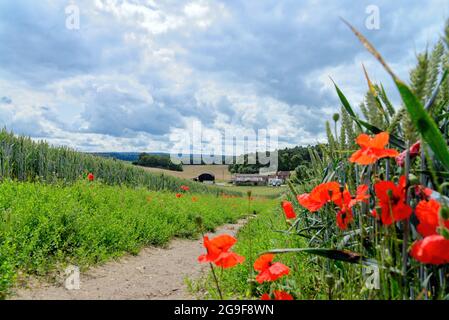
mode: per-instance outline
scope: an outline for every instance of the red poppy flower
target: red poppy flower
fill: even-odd
[[[176,193],[176,198],[181,198],[183,195],[179,193],[177,195]]]
[[[188,191],[191,189],[187,186],[183,185],[182,187],[181,185],[181,189],[184,191]]]
[[[206,235],[204,238],[204,246],[207,250],[207,254],[202,255],[198,258],[199,262],[204,263],[208,262],[210,263],[214,263],[218,266],[225,268],[229,268],[243,262],[244,258],[232,252],[229,252],[229,250],[237,241],[234,237],[225,234],[216,237],[211,240]]]
[[[270,295],[266,293],[261,296],[261,300],[294,300],[293,296],[292,296],[288,293],[284,291],[280,291],[276,290],[275,292],[274,290],[274,299],[271,299]]]
[[[269,294],[266,293],[261,296],[261,300],[271,300],[271,298]]]
[[[433,199],[427,201],[420,201],[416,208],[415,212],[418,219],[420,223],[417,227],[417,231],[423,236],[426,237],[432,235],[438,234],[437,229],[440,224],[440,220],[439,213],[441,206],[439,202]],[[447,221],[443,221],[445,227],[449,228],[449,220],[445,220]]]
[[[198,200],[198,198],[194,197],[192,197],[192,202],[197,202]]]
[[[386,131],[378,134],[374,137],[371,137],[366,134],[362,134],[356,139],[356,143],[362,148],[357,151],[350,157],[349,161],[355,163],[362,165],[367,165],[375,163],[378,159],[389,157],[397,157],[399,154],[397,150],[391,149],[385,149],[385,148],[389,142],[389,135]]]
[[[93,174],[91,173],[89,173],[87,177],[89,181],[92,181],[90,182],[94,181],[95,178]]]
[[[288,201],[283,201],[282,206],[284,212],[287,219],[294,219],[296,218],[296,214],[293,207],[292,203]]]
[[[348,208],[351,208],[360,202],[365,202],[365,204],[370,197],[368,193],[369,189],[367,185],[360,185],[358,188],[354,197],[353,197],[346,186],[345,190],[342,192],[340,191],[333,193],[332,200],[340,209],[345,210]]]
[[[427,264],[440,265],[449,263],[449,241],[440,235],[433,235],[426,237],[422,240],[415,242],[413,245],[410,253],[413,258],[422,263]]]
[[[381,181],[375,184],[374,188],[376,195],[379,200],[381,211],[381,220],[384,225],[390,225],[395,222],[403,220],[409,218],[412,213],[412,208],[405,203],[406,199],[406,180],[404,175],[399,180],[398,186],[390,181]],[[373,212],[377,217],[377,212],[373,211]]]
[[[352,209],[349,208],[345,210],[340,210],[337,214],[336,221],[337,219],[337,226],[342,230],[347,230],[349,224],[353,222],[353,214]]]
[[[273,263],[274,254],[267,254],[263,255],[256,260],[254,264],[254,269],[260,273],[256,276],[256,280],[258,283],[262,283],[266,281],[275,281],[285,275],[289,275],[290,269],[282,263],[278,262]]]
[[[410,158],[411,159],[412,159],[419,155],[420,151],[420,143],[418,140],[418,142],[411,146],[409,150]],[[395,158],[396,162],[398,166],[403,167],[405,163],[405,159],[407,154],[407,150],[405,150]]]
[[[353,216],[352,207],[361,202],[367,202],[370,196],[368,193],[368,186],[364,185],[360,185],[357,190],[356,195],[354,199],[347,188],[343,192],[339,192],[333,195],[333,202],[341,209],[337,214],[337,224],[340,229],[346,230],[348,226],[353,220]]]
[[[233,252],[222,252],[218,257],[213,263],[219,267],[221,267],[225,269],[227,268],[231,268],[235,266],[244,262],[245,258]]]
[[[340,184],[337,182],[330,182],[328,183],[324,183],[319,185],[315,188],[308,194],[298,195],[297,199],[300,205],[306,208],[311,212],[315,212],[319,210],[327,203],[332,200],[332,196],[335,194],[340,193]]]

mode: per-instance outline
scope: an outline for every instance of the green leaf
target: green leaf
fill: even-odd
[[[372,133],[374,134],[378,134],[384,131],[379,128],[364,121],[360,119],[358,119],[359,123],[367,129]],[[405,143],[399,138],[392,134],[390,134],[390,143],[403,150],[405,149]]]
[[[449,172],[441,171],[435,171],[435,174],[439,177],[445,178],[449,178]],[[430,170],[416,170],[416,173],[425,174],[430,176],[431,174]]]
[[[407,85],[397,78],[394,80],[407,110],[414,124],[421,135],[437,157],[445,167],[447,169],[449,169],[449,152],[444,138],[437,126],[435,122],[430,116],[416,96],[412,92]]]
[[[356,114],[349,103],[349,102],[343,93],[332,79],[331,80],[335,87],[340,100],[343,106],[351,117],[355,120],[358,126],[359,126],[360,130],[362,130],[362,128],[360,124],[357,120],[358,118]]]
[[[377,134],[384,131],[358,118],[357,114],[355,113],[344,94],[332,79],[333,82],[336,89],[338,95],[342,104],[350,116],[357,124],[359,128],[363,131],[363,127],[364,127],[374,134]],[[390,143],[401,149],[405,149],[405,144],[402,140],[395,136],[390,134]]]

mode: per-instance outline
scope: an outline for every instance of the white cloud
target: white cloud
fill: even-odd
[[[208,1],[94,0],[79,0],[81,11],[81,29],[75,33],[64,29],[63,3],[49,1],[33,2],[19,0],[0,3],[0,41],[7,44],[0,56],[0,96],[10,99],[12,103],[0,103],[0,120],[11,129],[37,137],[44,137],[55,144],[68,144],[82,150],[95,151],[170,150],[177,137],[184,136],[193,122],[198,121],[212,137],[219,131],[229,130],[243,134],[260,129],[273,129],[279,132],[281,145],[308,144],[323,140],[325,122],[340,106],[329,76],[335,80],[354,106],[358,106],[366,90],[366,84],[361,67],[363,61],[373,81],[383,82],[394,101],[399,102],[388,77],[339,20],[341,14],[359,27],[364,24],[365,4],[361,2],[288,1]],[[394,3],[384,0],[377,0],[381,10],[381,29],[367,34],[402,78],[406,79],[415,59],[414,53],[425,48],[426,42],[434,43],[438,32],[442,29],[445,17],[438,18],[449,6],[442,0],[428,1],[425,12],[418,1]]]

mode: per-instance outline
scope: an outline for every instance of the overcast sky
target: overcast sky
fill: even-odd
[[[52,143],[68,145],[82,151],[169,151],[194,123],[201,123],[205,133],[230,130],[239,132],[262,129],[278,130],[280,146],[312,144],[323,140],[325,123],[340,107],[329,77],[334,79],[355,106],[359,105],[366,90],[361,64],[365,64],[373,80],[384,84],[394,101],[398,102],[392,83],[380,67],[368,54],[339,18],[344,17],[369,38],[401,77],[408,80],[408,72],[415,62],[415,53],[436,42],[449,15],[449,1],[437,0],[370,1],[292,0],[215,1],[89,0],[64,1],[60,0],[0,0],[0,123],[16,133],[47,140]],[[365,24],[367,18],[366,7],[373,4],[379,7],[380,29],[368,30]],[[70,3],[80,8],[80,29],[67,28],[68,15],[65,10]]]

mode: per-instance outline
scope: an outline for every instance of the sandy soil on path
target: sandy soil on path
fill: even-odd
[[[108,300],[126,300],[130,299],[137,300],[143,300],[154,299],[158,300],[171,299],[175,300],[186,299],[196,299],[188,291],[185,282],[185,278],[196,279],[208,270],[208,265],[197,263],[197,257],[204,252],[201,240],[188,240],[174,239],[167,248],[144,248],[138,256],[126,256],[122,258],[91,269],[85,273],[81,273],[81,281],[80,290],[67,290],[63,285],[33,284],[28,289],[16,288],[16,293],[11,299],[28,300],[89,300],[93,299]],[[246,222],[243,220],[234,225],[227,225],[219,228],[214,235],[226,233],[234,235]]]

